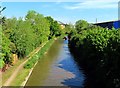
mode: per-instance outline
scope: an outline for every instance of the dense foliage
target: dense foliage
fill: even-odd
[[[87,21],[82,20],[78,20],[75,25],[75,27],[78,33],[82,31],[82,30],[86,30],[88,28],[89,24],[88,25]]]
[[[74,26],[71,24],[66,24],[65,28],[63,30],[65,34],[70,34],[71,31],[74,31]]]
[[[82,25],[80,24],[82,23],[78,23],[75,25],[81,25],[81,27],[79,26],[81,28],[78,30],[76,30],[76,32],[72,34],[70,42],[70,45],[71,49],[78,57],[77,61],[79,61],[80,65],[82,65],[86,68],[92,79],[94,79],[97,85],[97,86],[94,85],[95,88],[120,88],[120,30],[115,30],[114,28],[111,30],[107,30],[109,29],[93,26],[88,26],[88,24],[84,25]],[[80,29],[83,28],[85,28],[86,29]],[[87,30],[86,28],[87,27]],[[99,85],[100,84],[102,85]]]
[[[49,39],[50,39],[55,36],[56,36],[56,37],[61,35],[61,28],[59,24],[58,25],[57,21],[54,21],[53,18],[52,19],[49,15],[48,17],[45,18],[49,21],[50,27],[50,32]]]
[[[4,64],[12,63],[11,62],[12,58],[11,55],[13,54],[17,54],[19,58],[24,58],[26,56],[31,52],[37,47],[41,45],[43,43],[49,40],[50,39],[49,37],[61,35],[60,29],[60,25],[50,17],[53,20],[46,19],[43,15],[36,12],[32,10],[30,11],[28,11],[27,16],[26,14],[25,18],[20,18],[18,19],[14,17],[13,18],[9,18],[3,17],[2,20],[2,31],[0,35],[2,36],[2,53],[0,55],[2,55],[2,58],[0,58],[0,62],[4,63],[0,68],[2,68]]]

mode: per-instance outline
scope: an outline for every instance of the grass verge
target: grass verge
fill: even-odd
[[[26,60],[27,59],[19,59],[21,60],[17,60],[19,61],[13,66],[9,68],[9,69],[2,73],[2,86],[12,74],[18,66]]]
[[[53,44],[54,40],[55,39],[53,39],[49,41],[40,49],[41,50],[37,53],[30,59],[28,61],[24,66],[22,70],[21,68],[21,70],[18,74],[18,75],[13,81],[11,84],[11,86],[21,86],[22,83],[26,80],[28,80],[26,78],[33,67],[34,67],[35,63],[43,57],[45,52],[47,52],[51,45]]]

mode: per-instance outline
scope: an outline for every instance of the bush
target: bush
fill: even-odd
[[[4,63],[3,59],[0,59],[0,69],[4,67],[5,63]]]
[[[70,42],[69,42],[73,52],[80,58],[76,60],[79,61],[80,65],[81,63],[89,70],[90,74],[91,74],[95,76],[95,79],[98,84],[100,83],[104,84],[104,88],[119,88],[120,86],[120,68],[120,31],[115,29],[109,30],[104,28],[98,27],[96,27],[94,28],[81,31],[81,33],[78,33],[72,36]]]

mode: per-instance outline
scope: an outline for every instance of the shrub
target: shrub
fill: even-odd
[[[70,47],[71,47],[73,52],[80,58],[76,60],[80,63],[84,64],[85,67],[89,70],[91,74],[95,76],[96,82],[100,83],[100,82],[104,84],[104,88],[119,88],[120,86],[120,68],[120,31],[115,29],[109,30],[104,28],[98,27],[96,27],[94,28],[81,31],[81,33],[77,33],[77,34],[72,36],[70,42]]]

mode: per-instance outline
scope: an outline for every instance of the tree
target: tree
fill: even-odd
[[[78,32],[78,33],[82,31],[82,30],[86,30],[88,28],[89,24],[88,25],[87,21],[81,20],[79,20],[75,23],[75,27]]]
[[[28,11],[28,14],[26,16],[26,20],[31,22],[31,24],[35,34],[37,35],[37,41],[36,39],[37,43],[36,46],[37,46],[47,40],[48,40],[48,37],[50,33],[50,25],[48,21],[48,19],[47,21],[43,15],[31,10],[32,11]]]
[[[53,36],[57,36],[61,35],[61,30],[60,26],[57,21],[53,20],[53,18],[49,16],[45,18],[49,21],[50,25],[50,32],[49,39],[53,37]]]
[[[35,44],[36,36],[32,29],[31,24],[29,21],[24,21],[20,18],[17,22],[17,26],[15,30],[13,30],[14,35],[13,33],[14,36],[11,37],[11,40],[15,45],[17,49],[16,52],[19,57],[23,57],[27,55],[35,48]]]
[[[65,26],[64,31],[65,29],[65,34],[69,34],[73,29],[74,31],[74,26],[71,24],[69,24]]]
[[[7,65],[11,60],[10,59],[11,52],[10,54],[10,40],[6,37],[5,36],[2,32],[2,47],[0,45],[0,48],[2,48],[2,53],[0,51],[1,57],[2,60],[1,61],[3,60]]]
[[[2,25],[1,30],[0,28],[1,34],[0,34],[3,38],[1,39],[3,40],[2,43],[0,42],[3,47],[2,48],[2,53],[0,53],[1,56],[2,54],[2,59],[1,57],[0,62],[4,61],[4,63],[9,63],[11,60],[11,54],[17,54],[19,58],[23,58],[29,54],[29,53],[33,51],[33,49],[34,49],[39,46],[43,43],[47,41],[49,37],[56,36],[60,35],[61,34],[60,25],[50,17],[47,18],[43,16],[43,15],[36,12],[32,10],[29,10],[27,14],[24,19],[22,18],[16,19],[15,17],[11,18],[5,18],[5,16],[3,20],[2,21]],[[2,29],[3,27],[3,31]]]

